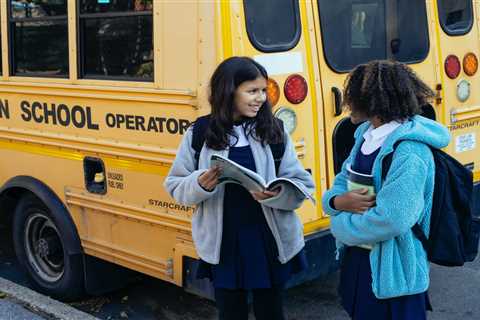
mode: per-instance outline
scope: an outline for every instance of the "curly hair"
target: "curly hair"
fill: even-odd
[[[236,136],[233,130],[234,120],[234,95],[239,85],[246,81],[252,81],[261,76],[268,81],[268,74],[264,67],[249,57],[231,57],[221,62],[214,72],[210,80],[210,89],[209,100],[211,107],[210,122],[205,135],[205,141],[208,147],[217,150],[221,150],[227,148],[230,143],[229,136]],[[244,119],[243,125],[248,136],[255,132],[254,138],[264,144],[271,144],[283,142],[283,131],[280,124],[273,115],[271,106],[267,98],[263,104],[255,117]]]
[[[425,106],[435,95],[434,91],[418,77],[412,69],[405,64],[393,61],[377,60],[364,64],[358,65],[348,76],[345,83],[343,106],[349,109],[354,113],[362,114],[368,118],[376,116],[385,123],[395,120],[404,120],[418,114],[422,114],[422,106]]]

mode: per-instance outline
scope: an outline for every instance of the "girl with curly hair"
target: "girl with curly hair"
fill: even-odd
[[[429,285],[429,266],[426,253],[421,243],[412,232],[412,228],[417,222],[428,236],[433,191],[435,166],[429,146],[441,149],[449,144],[450,137],[448,130],[438,123],[420,116],[422,108],[435,94],[407,65],[389,61],[373,61],[358,66],[349,74],[344,91],[344,103],[350,109],[352,122],[367,121],[359,126],[355,133],[355,144],[341,171],[336,177],[332,188],[325,193],[322,200],[324,209],[331,217],[331,230],[337,241],[338,250],[343,255],[339,288],[342,304],[352,319],[426,320],[426,310],[431,309],[427,292]],[[372,176],[375,193],[369,193],[367,189],[348,190],[348,170]],[[386,155],[393,152],[394,146],[398,141],[402,141],[395,150],[390,167],[384,181],[382,181],[382,161]]]

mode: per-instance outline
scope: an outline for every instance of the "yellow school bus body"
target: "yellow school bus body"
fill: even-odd
[[[451,79],[443,72],[439,72],[442,86],[441,96],[443,101],[439,107],[440,111],[439,116],[442,122],[449,127],[452,137],[451,144],[445,149],[451,154],[464,164],[470,164],[473,172],[475,182],[480,181],[480,162],[479,151],[476,146],[470,150],[462,151],[457,150],[462,136],[471,135],[478,137],[480,133],[480,125],[479,121],[480,113],[480,96],[477,89],[480,85],[480,78],[478,72],[472,76],[468,76],[462,71],[457,79]],[[473,53],[478,56],[480,52],[480,22],[479,18],[480,3],[472,0],[474,13],[474,22],[470,31],[466,35],[452,37],[446,34],[437,23],[436,42],[439,67],[442,68],[445,60],[451,54],[457,55],[462,62],[462,57],[468,53]],[[471,94],[470,98],[463,102],[459,101],[456,95],[456,88],[461,80],[467,80],[470,84]]]
[[[298,212],[303,222],[307,239],[328,234],[328,219],[321,210],[321,193],[332,183],[334,176],[332,135],[339,120],[349,115],[335,116],[331,87],[342,88],[347,73],[334,72],[325,60],[317,1],[299,1],[301,35],[297,44],[286,52],[266,53],[258,51],[250,42],[246,31],[244,7],[242,1],[153,1],[153,29],[154,81],[145,82],[84,79],[78,73],[77,15],[75,1],[68,3],[69,73],[66,79],[9,75],[10,61],[7,6],[1,2],[2,57],[3,74],[0,79],[0,186],[17,201],[24,190],[35,191],[23,186],[9,187],[8,182],[20,177],[31,177],[47,186],[64,205],[72,219],[84,253],[182,286],[185,282],[184,257],[197,258],[192,241],[190,220],[195,208],[176,204],[161,186],[174,159],[182,134],[190,122],[210,111],[206,98],[209,76],[218,63],[229,56],[244,55],[263,61],[272,56],[286,62],[292,54],[299,55],[303,68],[290,73],[273,73],[272,78],[281,86],[292,73],[299,74],[307,80],[309,94],[302,103],[292,106],[282,93],[275,107],[288,106],[296,111],[298,125],[292,136],[299,157],[306,168],[310,169],[315,180],[317,204],[306,203]],[[447,79],[443,70],[443,62],[447,54],[453,53],[461,57],[468,52],[479,54],[479,22],[477,18],[470,33],[453,39],[442,32],[438,21],[436,1],[426,1],[430,47],[425,60],[410,66],[432,87],[437,89],[439,96],[433,106],[437,119],[451,128],[454,141],[458,135],[470,133],[478,136],[480,111],[479,75],[468,77],[472,89],[471,98],[460,104],[455,95],[458,80]],[[96,194],[86,190],[84,162],[86,158],[100,159],[104,166],[106,193]],[[478,148],[457,154],[453,142],[447,149],[465,164],[473,162],[475,181],[479,180]],[[323,248],[329,252],[314,252],[323,259],[318,263],[333,264],[333,243],[330,239],[330,245]],[[53,124],[52,105],[65,105]],[[70,113],[70,124],[60,125],[60,117],[66,117],[67,109]],[[466,121],[478,123],[462,128],[458,125]],[[475,11],[480,10],[480,3],[475,1]],[[74,111],[77,118],[77,128],[73,122]],[[453,117],[452,108],[457,110]]]

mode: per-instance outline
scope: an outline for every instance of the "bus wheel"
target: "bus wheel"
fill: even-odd
[[[50,211],[37,197],[29,195],[22,198],[17,206],[13,220],[13,236],[15,252],[19,262],[27,272],[36,287],[41,291],[49,295],[62,300],[73,300],[82,296],[84,290],[83,269],[83,260],[77,255],[69,255],[65,249],[65,242],[61,232],[58,228]]]

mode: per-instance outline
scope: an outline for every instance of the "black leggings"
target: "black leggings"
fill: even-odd
[[[244,290],[233,290],[217,288],[215,290],[215,297],[219,315],[219,320],[248,320],[248,291]],[[285,318],[283,311],[283,289],[272,288],[270,289],[256,289],[252,290],[253,296],[253,307],[255,318],[257,320],[284,320]]]

